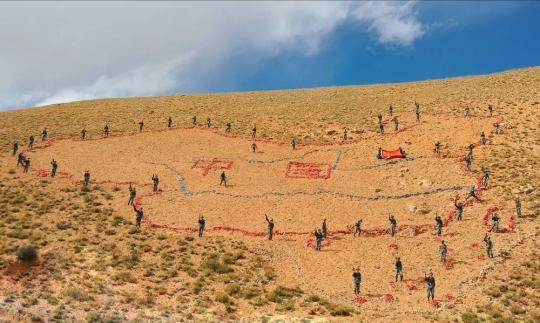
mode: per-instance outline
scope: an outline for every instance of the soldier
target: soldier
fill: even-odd
[[[196,116],[193,116],[192,119],[192,125],[195,125],[193,126],[197,125]]]
[[[168,120],[167,127],[170,128],[172,127],[172,121],[173,123],[172,118],[171,115],[170,117],[169,115]]]
[[[437,154],[441,153],[440,152],[440,148],[441,144],[440,141],[437,141],[434,146],[434,152]]]
[[[378,126],[379,130],[379,133],[384,134],[384,125],[381,123],[380,122]]]
[[[55,177],[57,170],[58,166],[56,161],[53,159],[52,158],[51,165],[52,168],[51,173],[51,177]]]
[[[354,231],[353,235],[354,237],[358,234],[359,237],[361,233],[361,229],[362,219],[359,219],[354,225]]]
[[[84,186],[88,186],[88,185],[90,181],[90,173],[87,169],[84,173]]]
[[[327,226],[326,219],[323,219],[322,226],[322,232],[323,238],[327,238],[328,232]]]
[[[254,141],[251,145],[252,152],[255,153],[255,152],[257,148],[257,146],[255,142]]]
[[[142,220],[144,213],[143,214],[143,209],[141,206],[138,210],[134,204],[133,203],[133,208],[136,213],[136,227],[139,228],[140,228],[141,224],[141,220]]]
[[[152,177],[153,187],[153,192],[157,192],[158,190],[159,179],[157,175],[154,174]]]
[[[252,138],[255,138],[256,136],[256,134],[257,130],[255,125],[252,129]]]
[[[42,132],[42,136],[41,137],[43,143],[47,138],[48,133],[47,132],[46,128],[44,128]]]
[[[392,116],[393,114],[393,107],[391,104],[389,107],[389,115]]]
[[[492,223],[492,225],[489,231],[490,232],[492,232],[494,230],[496,232],[498,232],[499,228],[500,218],[498,214],[496,213],[494,213],[491,219]]]
[[[427,286],[427,294],[428,300],[429,302],[431,296],[431,300],[434,300],[435,283],[435,279],[432,272],[430,270],[430,273],[428,277],[425,273],[425,279]]]
[[[396,257],[395,264],[395,268],[396,272],[395,279],[396,283],[398,280],[398,276],[401,282],[403,279],[403,268],[402,263],[400,259],[400,257]]]
[[[416,102],[415,101],[416,110],[415,108],[416,117],[416,121],[419,122],[420,122],[420,105]]]
[[[220,176],[220,187],[223,183],[226,188],[227,186],[226,175],[224,171],[223,170]]]
[[[483,146],[484,145],[486,144],[486,140],[485,133],[482,131],[480,135],[480,142]]]
[[[34,143],[34,137],[32,134],[29,138],[29,142],[28,144],[29,148],[33,148],[32,147]]]
[[[232,128],[231,123],[227,123],[226,126],[225,132],[229,132],[227,133],[231,132],[231,126]]]
[[[14,142],[13,145],[13,151],[12,156],[15,156],[18,150],[19,146],[18,142]]]
[[[489,176],[489,172],[488,172],[487,168],[483,167],[482,170],[482,185],[484,189],[487,189],[488,185]]]
[[[80,138],[83,140],[85,140],[86,135],[86,131],[87,132],[85,128],[83,128],[80,132]]]
[[[477,201],[481,201],[476,194],[475,190],[475,186],[474,187],[473,185],[469,191],[468,195],[466,199],[467,199],[471,197],[475,198]]]
[[[354,291],[355,295],[359,295],[360,294],[361,276],[361,275],[359,267],[355,269],[353,266],[353,275]]]
[[[23,172],[25,173],[29,173],[28,172],[30,165],[30,157],[27,157],[24,161],[24,168]]]
[[[493,132],[496,134],[500,134],[501,130],[500,128],[500,124],[501,123],[497,122],[493,124],[494,128]]]
[[[343,141],[346,141],[348,138],[348,129],[346,128],[344,128],[343,139]]]
[[[17,168],[20,164],[23,168],[24,167],[25,161],[25,157],[23,153],[21,153],[23,152],[19,153],[17,159],[18,159],[17,161],[17,166],[16,164]]]
[[[516,196],[515,201],[515,202],[516,220],[518,220],[522,213],[521,202],[519,196]]]
[[[435,218],[436,225],[436,233],[439,237],[440,236],[442,235],[442,231],[443,223],[442,218],[437,214]]]
[[[380,147],[378,147],[377,158],[378,159],[383,159],[382,152],[382,148]]]
[[[395,117],[393,118],[395,125],[395,131],[397,132],[399,128],[399,122],[397,117]]]
[[[269,219],[267,215],[265,213],[265,218],[268,224],[268,240],[272,240],[273,237],[274,223],[273,219]]]
[[[493,243],[488,234],[486,234],[483,240],[485,243],[486,250],[488,258],[494,258],[493,253]]]
[[[144,121],[142,120],[138,123],[139,127],[139,131],[142,132],[144,127]]]
[[[199,237],[202,237],[203,235],[204,230],[205,226],[205,220],[204,216],[200,215],[198,222],[198,233]]]
[[[445,240],[442,240],[440,245],[439,246],[440,261],[442,262],[446,262],[447,260],[447,254],[448,250],[447,246],[444,241]]]
[[[470,156],[471,161],[473,158],[473,154],[474,144],[469,144],[468,147],[468,151],[467,155]]]
[[[314,234],[316,242],[315,250],[317,251],[321,251],[321,247],[323,236],[323,234],[320,229],[316,228],[314,232]]]
[[[296,148],[296,139],[293,137],[291,140],[290,144],[293,150],[297,149]]]
[[[104,127],[104,136],[107,137],[109,136],[109,126],[106,124]]]
[[[210,117],[207,117],[207,128],[211,128],[211,121]]]
[[[493,108],[491,104],[489,105],[488,106],[489,115],[492,116],[493,114]]]
[[[464,208],[463,204],[458,202],[456,197],[455,201],[454,199],[454,203],[456,214],[457,220],[460,221],[462,220],[462,216]]]
[[[470,111],[469,107],[466,107],[464,111],[464,116],[467,117],[469,116],[470,112]]]
[[[129,192],[130,194],[129,193],[128,205],[132,205],[136,196],[137,192],[136,193],[136,188],[132,187],[130,182]]]
[[[465,157],[465,165],[467,170],[470,171],[471,171],[472,161],[472,156],[469,154],[468,153]]]
[[[397,222],[394,216],[393,215],[389,215],[389,217],[390,231],[391,236],[394,236],[397,232]]]
[[[379,114],[377,115],[378,121],[379,126],[381,123],[382,125],[382,118],[383,118],[382,114]]]

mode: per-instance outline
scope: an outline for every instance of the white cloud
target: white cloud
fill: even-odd
[[[413,9],[414,3],[284,2],[38,2],[1,2],[0,8],[0,109],[5,108],[104,97],[147,95],[205,90],[205,83],[218,75],[228,60],[240,56],[259,61],[286,51],[296,51],[306,55],[316,55],[325,40],[341,23],[356,22],[365,30],[374,34],[382,44],[409,45],[424,33]]]

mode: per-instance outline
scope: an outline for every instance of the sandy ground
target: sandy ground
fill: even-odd
[[[294,151],[285,143],[257,141],[257,152],[253,153],[250,147],[252,140],[228,136],[201,128],[135,133],[131,135],[95,140],[60,140],[29,154],[33,161],[34,172],[46,172],[51,157],[60,163],[60,177],[74,174],[74,182],[82,179],[83,170],[90,170],[94,181],[120,187],[126,191],[126,199],[116,201],[116,206],[126,218],[132,219],[134,213],[127,205],[127,182],[139,189],[139,196],[149,193],[152,173],[160,176],[160,194],[143,198],[141,203],[146,213],[147,224],[164,225],[166,230],[195,228],[198,214],[206,215],[207,228],[228,227],[262,235],[266,231],[265,213],[274,218],[278,235],[272,243],[264,237],[242,237],[250,248],[270,254],[278,271],[279,282],[287,286],[297,285],[306,290],[345,302],[353,302],[351,268],[359,265],[363,274],[362,295],[368,300],[361,306],[374,311],[391,308],[405,311],[429,307],[425,300],[424,274],[432,269],[437,279],[437,300],[441,303],[452,303],[461,297],[458,290],[461,281],[475,277],[485,263],[482,239],[486,231],[482,218],[487,208],[501,203],[492,197],[466,207],[463,222],[450,221],[441,238],[435,237],[433,227],[436,213],[446,218],[453,207],[453,200],[457,195],[463,201],[467,188],[475,184],[477,175],[466,171],[459,157],[464,155],[468,144],[477,142],[480,131],[489,133],[495,118],[452,117],[445,115],[425,115],[421,123],[407,120],[409,128],[397,133],[391,129],[384,135],[367,133],[348,142],[329,145],[301,145]],[[285,174],[290,161],[327,165],[331,169],[329,178],[288,178]],[[331,237],[321,253],[306,246],[313,229],[319,227],[323,218],[327,219]],[[219,174],[224,163],[212,167],[205,176],[204,168],[194,167],[198,161],[215,159],[232,162],[230,169],[226,169],[229,187],[219,186]],[[376,159],[377,146],[387,149],[404,148],[409,158],[390,161]],[[405,282],[395,283],[393,262],[396,256],[400,256],[405,266]],[[354,238],[350,233],[343,234],[338,231],[348,231],[359,217],[363,219],[363,230],[373,233]],[[381,231],[388,228],[388,213],[396,216],[400,230],[395,238]],[[448,264],[441,264],[437,251],[440,239],[445,240],[450,250]],[[514,238],[512,233],[494,234],[495,248],[509,243]],[[443,142],[442,157],[432,154],[435,139]],[[508,228],[509,207],[502,212],[501,228]],[[486,145],[475,148],[475,159],[484,154],[490,148]],[[430,226],[416,234],[408,226]],[[210,234],[228,234],[221,230]],[[387,293],[395,300],[387,302]]]

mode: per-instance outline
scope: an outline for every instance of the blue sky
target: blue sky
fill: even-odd
[[[489,73],[520,67],[540,65],[540,2],[483,2],[262,2],[138,2],[0,2],[0,42],[4,45],[0,53],[0,110],[94,98],[233,91],[241,91],[397,82]]]

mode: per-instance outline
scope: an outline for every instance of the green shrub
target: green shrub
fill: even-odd
[[[37,260],[38,256],[37,253],[37,249],[33,246],[24,246],[26,247],[20,247],[16,252],[17,259],[24,262],[31,262]]]

